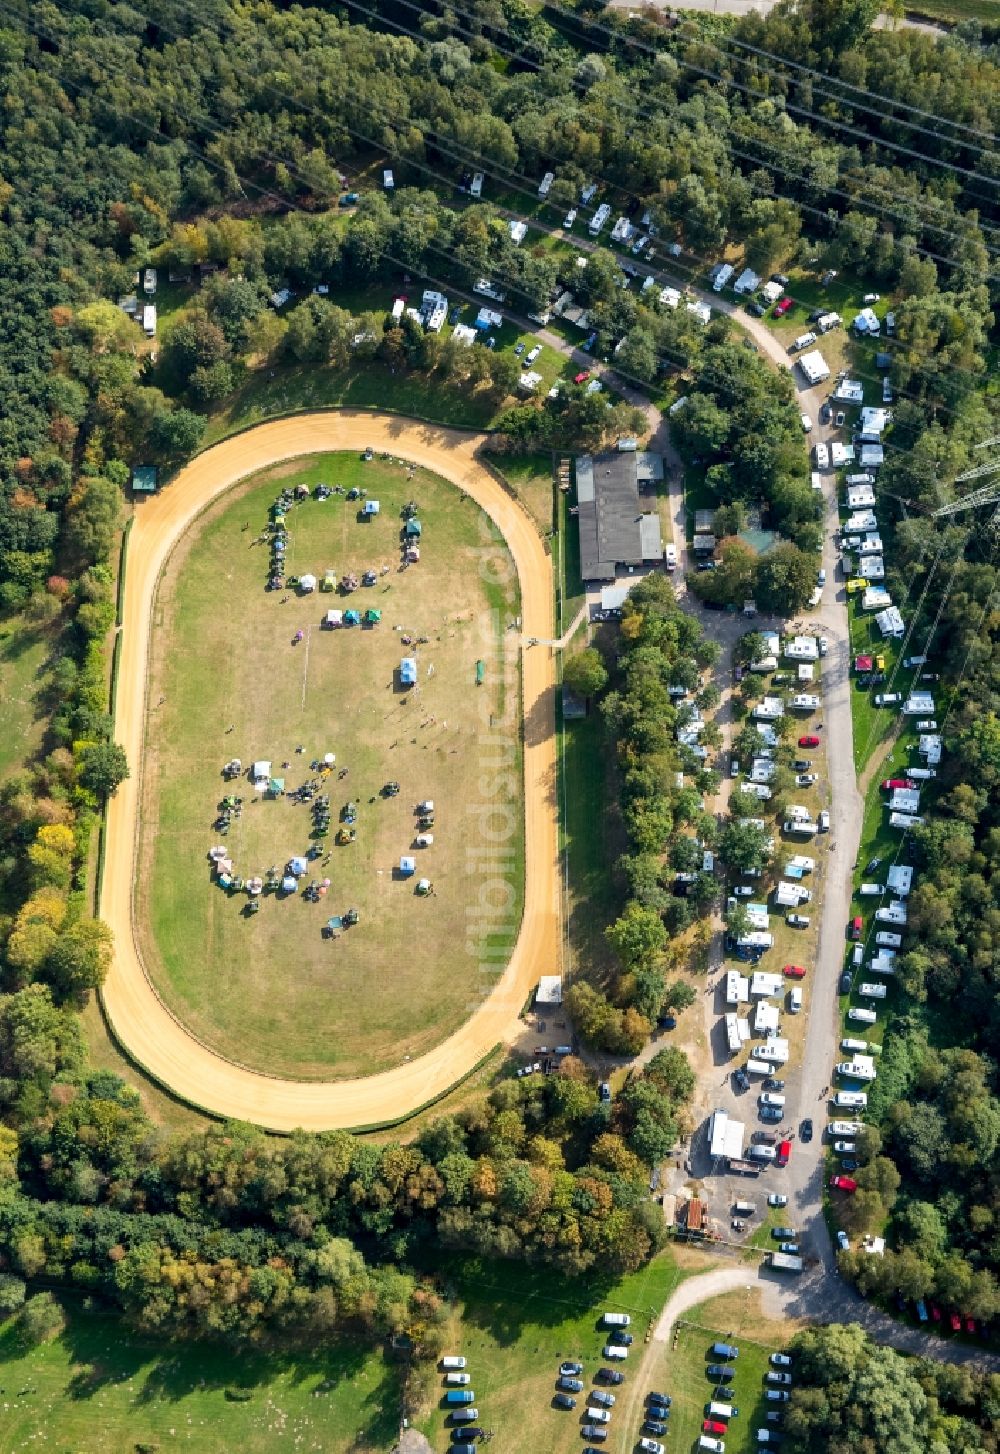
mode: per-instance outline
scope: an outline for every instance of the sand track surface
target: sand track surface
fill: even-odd
[[[239,480],[283,460],[319,452],[371,448],[422,464],[470,495],[489,514],[506,538],[521,582],[522,640],[553,638],[553,564],[529,516],[481,459],[482,435],[450,430],[394,416],[346,411],[306,414],[269,422],[222,442],[191,461],[161,493],[138,504],[129,539],[114,736],[127,751],[132,774],[110,803],[100,914],[115,933],[115,955],[101,998],[112,1033],[127,1053],[155,1080],[187,1102],[215,1115],[245,1119],[272,1130],[358,1128],[400,1119],[445,1092],[499,1043],[511,1041],[519,1031],[519,1013],[541,974],[560,972],[561,942],[554,703],[556,678],[553,650],[543,645],[525,647],[522,659],[525,796],[525,897],[520,933],[505,973],[460,1029],[423,1057],[371,1077],[327,1083],[287,1081],[238,1067],[203,1046],[168,1010],[151,986],[137,948],[132,920],[151,614],[158,577],[174,545],[207,505]]]

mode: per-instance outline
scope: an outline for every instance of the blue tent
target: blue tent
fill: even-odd
[[[287,893],[295,893],[297,890],[297,882],[296,878],[290,875],[286,875],[282,880],[281,886],[283,891]]]
[[[400,680],[402,685],[407,686],[414,685],[417,681],[417,665],[416,658],[412,657],[406,657],[401,660],[400,669]]]
[[[296,856],[291,859],[289,865],[289,869],[291,874],[297,877],[306,873],[308,868],[307,862],[305,858]]]
[[[405,533],[407,537],[420,537],[422,533],[422,526],[419,520],[412,518],[406,522],[405,529]]]
[[[349,609],[344,612],[343,621],[344,625],[356,625],[360,624],[361,617],[359,612],[353,609]]]

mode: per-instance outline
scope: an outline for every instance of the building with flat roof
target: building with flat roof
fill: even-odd
[[[639,497],[636,452],[614,450],[595,456],[584,455],[577,459],[576,474],[581,573],[585,581],[615,580],[619,569],[629,570],[641,565],[662,562],[663,550],[658,514],[644,512]]]

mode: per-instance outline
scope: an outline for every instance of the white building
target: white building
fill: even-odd
[[[709,1120],[709,1144],[710,1154],[713,1159],[738,1159],[742,1158],[745,1129],[744,1124],[729,1117],[723,1109],[715,1110]]]
[[[697,299],[692,299],[686,304],[687,310],[700,321],[704,327],[711,321],[711,308],[707,303]]]
[[[854,321],[854,327],[859,336],[879,336],[881,326],[880,321],[872,308],[866,307],[859,312]]]
[[[932,717],[936,710],[933,696],[929,691],[911,691],[909,696],[903,704],[902,711],[905,715],[928,716]]]
[[[523,220],[511,218],[508,222],[509,230],[512,242],[517,246],[521,244],[527,235],[527,225]]]
[[[886,408],[866,406],[860,410],[860,427],[862,434],[878,436],[888,427],[892,420],[892,412]]]
[[[754,972],[750,980],[750,996],[755,999],[775,997],[781,993],[783,984],[782,975],[759,971]]]
[[[798,635],[787,641],[783,649],[783,654],[790,659],[805,661],[816,661],[819,655],[817,640],[811,636]]]
[[[468,346],[475,342],[477,336],[475,328],[465,324],[457,323],[453,330],[452,337],[455,341],[464,345]]]
[[[867,611],[881,611],[892,606],[892,601],[889,592],[880,586],[870,586],[862,593],[862,610]]]
[[[598,235],[608,220],[611,214],[611,209],[610,205],[606,203],[602,203],[596,210],[588,225],[588,229],[594,236]]]
[[[839,402],[844,402],[854,404],[862,404],[864,395],[863,386],[861,380],[855,380],[845,377],[838,383],[832,397]]]
[[[874,506],[876,498],[874,490],[870,484],[852,486],[848,484],[847,493],[847,507],[851,510]]]
[[[887,877],[887,887],[899,897],[906,897],[909,893],[912,885],[913,871],[912,866],[904,865],[895,865],[888,870]]]
[[[761,1000],[755,1006],[753,1018],[753,1028],[755,1033],[767,1037],[774,1037],[780,1026],[780,1014],[777,1006],[765,1000]]]
[[[936,765],[940,762],[942,754],[942,737],[938,734],[921,734],[918,740],[918,749],[921,756],[925,758],[927,765],[932,766]]]
[[[861,534],[867,531],[875,531],[878,527],[877,517],[872,509],[864,509],[852,513],[844,523],[842,529],[842,534]]]
[[[819,350],[814,350],[801,356],[798,361],[800,368],[808,383],[812,386],[816,385],[830,376],[830,370],[825,360]]]
[[[749,294],[755,292],[760,285],[762,278],[747,266],[741,273],[734,283],[734,290],[740,294]]]
[[[558,975],[540,977],[535,997],[536,1004],[560,1005],[562,1001],[562,978]]]
[[[880,468],[884,462],[884,447],[880,444],[862,443],[859,462],[864,469]]]
[[[901,613],[897,607],[893,606],[877,614],[875,622],[884,638],[895,638],[904,635],[905,627]]]
[[[919,811],[920,803],[920,793],[918,789],[895,788],[892,792],[889,805],[892,810],[907,813],[915,813]]]
[[[763,285],[762,296],[766,304],[769,305],[776,303],[783,293],[783,286],[772,280]]]
[[[659,300],[660,304],[670,308],[676,310],[681,300],[681,292],[674,287],[664,286],[659,294]]]
[[[435,333],[440,331],[447,317],[448,307],[448,301],[445,295],[435,290],[425,290],[422,295],[421,316],[426,330]]]
[[[784,716],[784,703],[781,698],[765,696],[752,710],[752,715],[756,720],[768,722],[778,720]]]
[[[755,1048],[754,1054],[757,1058],[779,1064],[785,1064],[789,1057],[788,1039],[777,1037],[771,1037],[760,1046]]]
[[[626,216],[620,215],[614,224],[611,233],[611,241],[622,243],[627,243],[632,236],[634,229],[632,224]]]
[[[738,1006],[749,1001],[749,980],[734,969],[726,973],[724,992],[725,1002],[728,1006]]]
[[[830,453],[832,468],[837,469],[844,468],[853,463],[855,456],[854,444],[846,445],[838,441],[831,441],[830,446]]]

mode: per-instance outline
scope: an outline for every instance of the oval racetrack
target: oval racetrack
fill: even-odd
[[[520,1011],[541,974],[560,972],[561,950],[554,703],[555,665],[551,649],[540,645],[522,652],[525,796],[525,891],[522,927],[508,966],[495,987],[459,1030],[423,1057],[368,1078],[324,1083],[281,1080],[237,1066],[204,1047],[166,1008],[153,989],[139,956],[133,925],[133,900],[151,611],[158,577],[171,549],[209,503],[242,478],[295,456],[338,450],[389,452],[432,470],[474,498],[503,532],[519,573],[523,637],[552,638],[554,589],[552,563],[530,518],[478,458],[484,437],[381,414],[333,412],[301,415],[266,423],[218,444],[191,461],[162,492],[138,505],[128,547],[114,734],[128,754],[132,774],[110,802],[100,914],[113,930],[116,952],[101,997],[115,1039],[150,1076],[182,1099],[214,1115],[249,1120],[271,1130],[357,1128],[398,1120],[446,1092],[499,1042],[509,1042],[518,1032]]]

